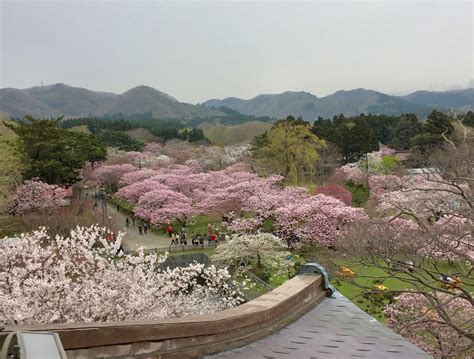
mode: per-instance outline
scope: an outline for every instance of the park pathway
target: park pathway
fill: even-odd
[[[125,224],[126,214],[121,211],[117,211],[116,207],[108,203],[107,206],[107,216],[112,217],[112,220],[116,223],[119,230],[126,233],[124,240],[124,249],[127,251],[136,251],[139,247],[143,247],[145,249],[168,248],[170,245],[171,240],[163,233],[158,234],[149,228],[148,233],[146,234],[140,235],[138,231],[138,226],[137,221],[133,227],[131,223],[128,229]]]

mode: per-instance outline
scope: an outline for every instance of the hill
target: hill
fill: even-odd
[[[67,118],[72,117],[105,116],[126,116],[149,112],[155,119],[189,119],[197,117],[207,118],[227,116],[222,112],[205,106],[182,103],[167,94],[147,86],[138,86],[120,94],[93,91],[83,88],[73,87],[63,84],[55,84],[47,86],[34,87],[22,90],[9,88],[0,89],[0,111],[6,112],[12,117],[22,117],[26,114],[31,114],[37,117],[50,117],[63,115]]]
[[[466,110],[464,111],[474,110],[474,88],[469,88],[469,89],[438,92],[426,91],[418,91],[403,97],[403,99],[413,103],[430,106],[435,106],[439,108],[450,109],[456,108]]]
[[[219,145],[230,145],[249,142],[255,137],[264,133],[272,128],[272,123],[268,122],[254,121],[247,122],[235,125],[227,125],[220,123],[216,123],[216,124],[204,122],[200,126],[207,138],[213,143]]]
[[[425,118],[433,108],[441,109],[454,108],[465,111],[473,108],[473,89],[433,93],[422,91],[405,96],[392,96],[377,91],[362,89],[355,89],[347,91],[339,91],[335,93],[321,98],[306,92],[285,92],[280,94],[266,95],[260,95],[248,100],[232,97],[221,100],[212,99],[204,103],[207,107],[227,107],[248,115],[263,116],[269,116],[277,118],[283,118],[289,115],[300,116],[309,121],[314,120],[319,116],[326,118],[330,118],[341,113],[347,116],[353,116],[363,113],[367,113],[391,115],[397,115],[403,113],[415,113],[421,118]]]

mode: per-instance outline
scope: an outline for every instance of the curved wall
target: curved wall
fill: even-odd
[[[278,330],[301,316],[325,298],[322,275],[307,274],[296,276],[278,288],[238,307],[211,314],[205,315],[155,321],[131,321],[96,323],[54,324],[39,326],[6,326],[0,333],[0,348],[7,333],[16,330],[52,331],[58,333],[69,358],[116,357],[192,358],[226,350],[247,344]]]

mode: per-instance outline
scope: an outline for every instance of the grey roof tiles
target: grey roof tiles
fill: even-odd
[[[207,358],[230,358],[234,359],[279,358],[311,359],[322,358],[342,358],[411,359],[424,359],[432,357],[421,350],[387,327],[377,321],[339,293],[335,293],[332,297],[326,299],[317,306],[296,321],[277,332],[267,337],[245,346],[211,356]]]

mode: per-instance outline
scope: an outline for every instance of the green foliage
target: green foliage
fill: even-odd
[[[0,122],[0,213],[4,212],[7,198],[13,186],[21,181],[21,173],[23,166],[19,155],[11,144],[16,141],[16,136],[13,131],[8,128],[3,122]]]
[[[363,158],[359,161],[360,169],[367,173],[367,169],[369,169],[369,173],[373,175],[387,175],[393,172],[393,171],[399,164],[399,160],[394,156],[386,155],[388,156],[382,156],[380,159],[376,158],[373,159],[369,158],[369,166],[367,166],[367,159]]]
[[[62,128],[72,128],[80,126],[86,126],[91,133],[99,136],[108,130],[116,132],[123,132],[141,128],[149,131],[152,136],[158,137],[164,140],[177,139],[186,140],[192,142],[207,141],[206,137],[201,129],[193,127],[189,129],[187,124],[179,120],[157,120],[150,117],[144,117],[144,114],[140,114],[130,120],[125,120],[120,117],[115,116],[103,118],[86,118],[70,119],[61,121]],[[122,144],[124,146],[130,146],[131,142],[128,139],[124,140],[126,144]],[[123,141],[118,141],[114,147],[121,144]],[[107,133],[105,136],[109,139],[112,135]]]
[[[338,128],[337,135],[339,139],[339,146],[347,162],[354,162],[361,158],[364,154],[380,149],[374,132],[367,123],[366,121],[358,120],[359,121],[346,123],[346,125]]]
[[[370,193],[368,189],[363,185],[358,183],[354,183],[351,179],[345,183],[346,190],[347,189],[351,192],[352,196],[352,204],[356,207],[363,207],[368,200],[370,195]]]
[[[304,183],[313,180],[315,175],[317,163],[320,157],[318,152],[325,146],[324,142],[315,135],[311,130],[311,125],[305,121],[289,116],[287,119],[276,122],[268,132],[264,135],[256,138],[254,142],[254,156],[258,165],[265,174],[272,174],[276,173],[284,177],[287,183]]]
[[[62,118],[41,120],[26,115],[26,121],[6,124],[17,136],[16,149],[21,156],[24,167],[22,173],[26,179],[38,177],[43,181],[52,184],[72,184],[78,180],[80,170],[87,161],[93,163],[106,158],[106,149],[91,135],[78,132],[67,131],[58,125]]]
[[[312,130],[316,135],[328,141],[336,144],[341,150],[346,162],[356,162],[364,154],[378,149],[380,140],[385,138],[386,128],[381,126],[377,126],[373,125],[384,123],[378,117],[361,115],[357,117],[347,118],[342,115],[334,117],[333,121],[325,120],[320,117],[314,124]]]
[[[462,115],[463,123],[465,126],[474,127],[474,112],[470,111],[468,111],[463,117]]]
[[[142,151],[145,146],[146,145],[142,142],[134,139],[126,133],[122,131],[116,131],[107,129],[101,131],[98,136],[98,138],[104,145],[117,148],[121,150],[128,151]]]
[[[389,138],[387,144],[391,147],[400,150],[407,150],[411,148],[410,139],[422,132],[423,126],[418,120],[416,116],[412,114],[404,114],[399,117],[398,121],[391,125],[389,129]]]
[[[410,141],[411,146],[418,152],[425,153],[445,142],[443,136],[449,138],[454,131],[454,128],[449,117],[442,112],[434,110],[429,114],[427,122],[423,126],[423,132],[413,137]]]

